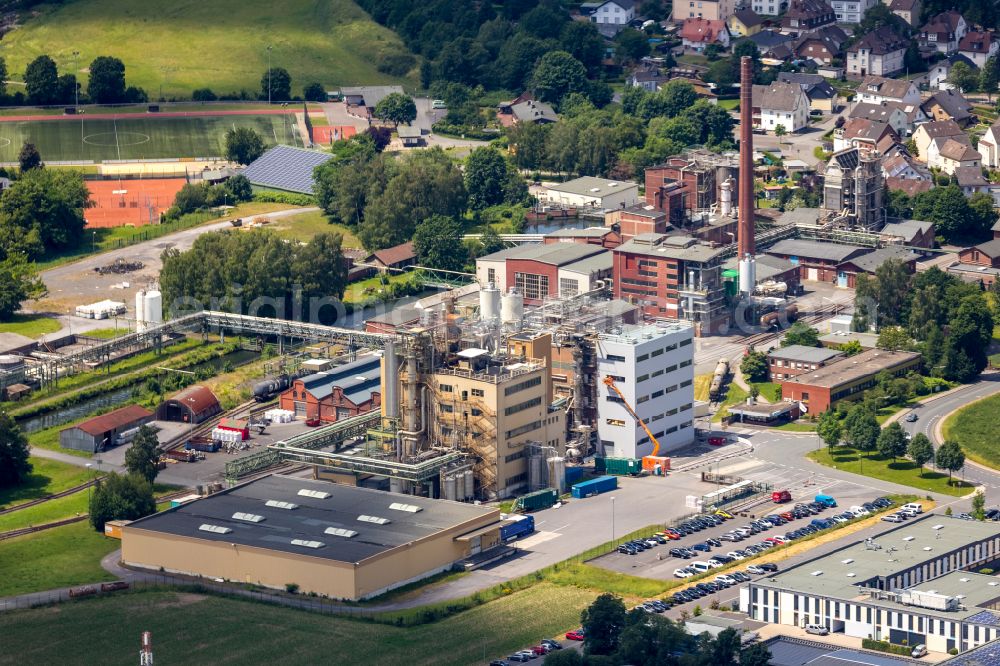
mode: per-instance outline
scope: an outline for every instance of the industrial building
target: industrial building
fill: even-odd
[[[784,347],[777,347],[767,352],[767,359],[771,381],[781,381],[822,368],[844,358],[844,353],[837,350],[820,347],[810,347],[802,345],[791,345]]]
[[[824,189],[824,208],[846,219],[849,226],[869,231],[874,231],[881,228],[885,221],[885,214],[882,201],[884,184],[878,155],[864,152],[856,148],[849,148],[835,153],[831,157],[825,170]]]
[[[132,522],[122,527],[122,560],[127,566],[285,589],[286,584],[297,584],[301,593],[313,593],[337,599],[355,600],[367,598],[452,568],[459,561],[494,547],[499,541],[500,509],[422,498],[273,474]]]
[[[754,620],[798,627],[813,624],[827,627],[832,632],[858,638],[870,638],[908,646],[923,644],[931,651],[943,653],[953,649],[962,652],[1000,638],[1000,578],[971,572],[993,567],[1000,556],[1000,535],[992,523],[964,520],[931,514],[892,530],[749,583],[740,592],[740,606]]]
[[[548,185],[539,196],[540,201],[571,207],[587,207],[605,210],[630,206],[640,201],[638,184],[633,182],[619,181],[589,176],[584,176],[562,183]]]
[[[156,412],[157,420],[198,424],[221,412],[222,408],[213,392],[205,386],[194,385],[184,389],[174,396],[166,400],[159,405]]]
[[[822,413],[839,400],[851,398],[875,385],[877,375],[885,371],[896,377],[918,370],[921,363],[921,356],[918,352],[892,351],[870,349],[847,359],[782,381],[782,397],[787,400],[794,400],[802,403],[810,413]]]
[[[381,396],[381,357],[376,355],[366,355],[355,361],[320,372],[296,379],[289,388],[280,395],[279,401],[281,409],[293,411],[298,418],[317,419],[323,422],[331,422],[379,408]]]
[[[129,405],[60,430],[59,441],[61,447],[94,453],[116,445],[121,437],[128,438],[131,431],[137,430],[140,426],[150,423],[153,419],[153,413],[138,405]]]
[[[515,288],[523,296],[526,304],[537,304],[546,299],[563,295],[571,295],[591,290],[591,284],[611,275],[610,255],[606,249],[600,245],[585,243],[556,243],[548,244],[515,246],[476,259],[476,272],[479,283],[484,286],[491,283],[503,293]],[[579,284],[582,275],[584,284]]]
[[[598,394],[598,437],[605,456],[637,458],[652,454],[655,445],[622,403],[622,397],[602,381],[609,376],[618,387],[625,400],[647,425],[660,445],[660,454],[686,446],[694,440],[693,413],[694,391],[693,387],[694,367],[693,327],[689,323],[675,321],[624,327],[618,332],[598,334],[597,351],[597,370],[601,381]]]

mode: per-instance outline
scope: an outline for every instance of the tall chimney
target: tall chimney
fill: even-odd
[[[753,66],[751,57],[743,56],[741,60],[740,117],[740,141],[738,207],[738,257],[742,259],[753,254],[755,249],[754,238],[754,201],[753,168],[752,109],[752,94]]]
[[[739,291],[748,297],[752,297],[756,284],[754,254],[755,249],[754,234],[754,199],[752,117],[753,66],[751,57],[743,56],[741,60],[740,121],[739,187],[738,192],[738,253]]]

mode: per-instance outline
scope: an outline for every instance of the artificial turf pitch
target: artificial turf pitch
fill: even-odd
[[[125,116],[117,120],[77,118],[72,119],[0,122],[0,162],[15,162],[23,142],[35,143],[44,161],[89,161],[219,157],[225,154],[225,132],[234,127],[251,127],[261,134],[267,144],[302,145],[293,114],[269,115],[264,114],[188,117]]]

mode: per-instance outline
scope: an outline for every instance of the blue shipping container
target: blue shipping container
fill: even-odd
[[[513,515],[501,524],[500,537],[502,542],[506,542],[529,534],[535,531],[534,517],[530,515]]]
[[[573,498],[581,499],[590,496],[610,491],[617,488],[617,477],[613,476],[603,476],[588,481],[582,482],[572,486],[571,494]]]
[[[585,471],[585,467],[565,467],[565,481],[567,486],[571,486],[579,481],[583,476]]]

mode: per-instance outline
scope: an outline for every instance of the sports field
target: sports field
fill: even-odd
[[[301,145],[300,135],[296,127],[293,113],[273,115],[226,115],[187,117],[158,117],[154,115],[125,115],[117,119],[88,119],[87,115],[67,119],[0,122],[0,162],[16,162],[19,149],[25,141],[34,143],[45,161],[141,159],[213,157],[224,155],[225,132],[234,127],[252,127],[262,135],[268,144]]]
[[[140,226],[157,222],[161,213],[165,211],[172,205],[177,193],[187,181],[183,178],[124,179],[101,181],[87,181],[87,186],[91,194],[92,206],[84,212],[88,228],[114,227],[128,225]]]

